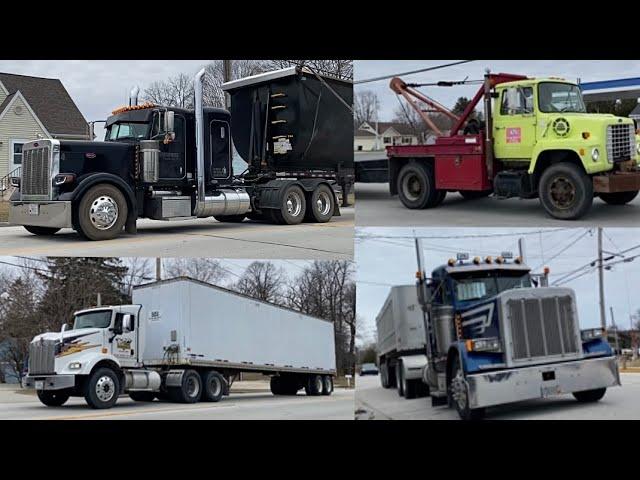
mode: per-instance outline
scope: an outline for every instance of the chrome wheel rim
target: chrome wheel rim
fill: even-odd
[[[298,192],[292,191],[287,194],[285,205],[288,214],[294,217],[298,217],[302,210],[302,199]]]
[[[328,215],[330,211],[331,207],[331,200],[327,192],[321,191],[323,192],[319,192],[316,202],[316,208],[318,213],[322,215]]]
[[[411,173],[404,176],[402,180],[402,190],[405,197],[413,201],[418,200],[422,192],[422,188],[421,183],[419,177],[415,174]]]
[[[115,394],[115,383],[111,377],[105,375],[105,376],[100,377],[96,383],[95,390],[96,395],[101,402],[107,402],[111,400]]]
[[[191,376],[187,380],[185,389],[188,397],[192,398],[197,396],[199,393],[200,387],[199,383],[195,377]]]
[[[451,383],[452,397],[456,404],[459,410],[465,410],[467,405],[467,392],[464,378],[461,370],[458,370],[455,377],[453,378]]]
[[[221,394],[222,387],[221,383],[219,379],[220,378],[212,378],[210,382],[211,392],[211,394],[215,397],[216,397]]]
[[[323,381],[322,377],[318,376],[316,379],[316,389],[319,391],[317,392],[322,392],[323,388]]]
[[[112,227],[118,219],[118,208],[117,204],[113,198],[108,196],[100,196],[94,200],[90,207],[89,216],[91,222],[94,227],[100,230],[107,230]]]

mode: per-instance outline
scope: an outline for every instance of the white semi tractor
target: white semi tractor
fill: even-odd
[[[91,408],[112,408],[120,395],[126,393],[135,401],[149,402],[157,398],[177,402],[220,401],[240,372],[257,372],[271,377],[270,386],[273,395],[295,395],[303,388],[307,395],[331,395],[336,368],[333,323],[189,278],[176,278],[137,286],[132,292],[132,305],[104,306],[75,312],[73,328],[37,335],[30,344],[28,374],[24,379],[24,386],[35,388],[40,401],[47,406],[61,406],[72,396],[84,397]]]
[[[376,320],[377,328],[377,349],[381,383],[384,388],[397,387],[399,395],[408,399],[428,394],[428,389],[422,380],[423,372],[427,362],[423,312],[418,300],[416,285],[393,286]]]

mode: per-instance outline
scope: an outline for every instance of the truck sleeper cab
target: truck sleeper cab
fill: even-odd
[[[179,278],[134,287],[134,305],[97,307],[76,312],[72,329],[46,333],[36,336],[30,344],[28,374],[24,379],[24,387],[35,388],[40,401],[47,406],[61,406],[72,396],[84,397],[90,407],[100,409],[113,407],[121,394],[127,394],[135,401],[149,402],[157,399],[183,403],[222,400],[240,372],[257,372],[270,377],[270,387],[273,395],[295,395],[303,388],[307,395],[332,395],[335,372],[334,324],[188,278]]]
[[[417,209],[437,207],[448,193],[458,191],[465,199],[475,199],[493,194],[499,198],[538,198],[542,206],[550,216],[560,219],[578,219],[587,213],[595,196],[612,205],[622,205],[634,200],[640,189],[640,171],[637,164],[640,145],[637,140],[633,120],[612,115],[587,113],[579,86],[558,78],[535,78],[500,73],[486,75],[484,84],[461,116],[452,116],[454,125],[451,131],[438,137],[433,145],[388,146],[390,193],[398,196],[406,207]],[[392,89],[405,97],[420,95],[399,79],[393,79]],[[484,96],[485,118],[483,123],[472,117],[473,109]]]
[[[17,188],[11,198],[9,220],[36,235],[53,235],[62,228],[72,228],[89,240],[113,239],[124,229],[130,233],[136,233],[136,219],[179,220],[213,217],[222,222],[243,222],[245,218],[277,224],[297,224],[304,221],[327,222],[334,216],[340,215],[339,202],[343,187],[348,188],[353,169],[350,149],[341,156],[333,150],[333,164],[319,153],[329,151],[325,144],[334,137],[327,134],[327,121],[307,125],[313,112],[324,120],[336,106],[326,102],[323,84],[305,71],[293,68],[263,74],[223,85],[237,96],[249,90],[263,89],[275,96],[260,122],[247,123],[248,113],[260,108],[259,100],[236,102],[234,128],[229,111],[203,105],[204,69],[195,78],[195,109],[159,106],[148,103],[137,105],[137,98],[132,100],[132,106],[116,109],[107,120],[104,143],[46,139],[29,142],[23,146],[23,164],[20,177],[11,180]],[[234,172],[232,134],[239,151],[246,152],[249,168],[244,172]],[[295,86],[303,82],[316,96],[317,110],[312,110]],[[253,149],[245,149],[244,142],[254,143],[256,135],[265,139],[258,156]],[[299,108],[294,117],[282,121],[277,118],[301,104],[307,105],[306,109]],[[287,147],[279,147],[283,142],[276,133],[284,128],[292,134],[286,136]],[[299,139],[297,128],[308,132],[306,137]],[[344,81],[344,92],[349,92],[351,84]],[[247,128],[254,136],[240,130]],[[314,163],[319,156],[324,163]],[[337,111],[336,119],[344,118]],[[348,118],[344,125],[352,125]],[[287,168],[280,168],[285,161]]]
[[[482,418],[486,407],[570,393],[580,402],[596,401],[604,396],[606,388],[620,384],[617,362],[612,350],[599,329],[579,330],[575,293],[569,288],[536,286],[528,267],[520,263],[508,263],[499,256],[499,263],[477,259],[471,264],[453,260],[432,272],[429,282],[418,281],[418,287],[423,303],[432,333],[428,346],[429,364],[424,373],[424,381],[430,386],[433,405],[446,403],[456,408],[462,419]]]

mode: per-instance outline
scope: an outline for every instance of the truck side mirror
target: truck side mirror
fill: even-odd
[[[62,324],[61,328],[61,332],[65,332],[65,331],[69,330],[69,324],[65,323],[63,324]]]
[[[166,111],[164,117],[164,123],[163,128],[164,132],[170,134],[174,132],[174,112],[172,111]]]
[[[122,323],[122,329],[123,333],[128,333],[132,331],[133,331],[133,316],[130,314],[126,314],[123,316]]]

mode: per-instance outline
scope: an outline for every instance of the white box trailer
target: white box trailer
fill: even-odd
[[[140,322],[144,322],[144,335],[141,343],[142,363],[146,366],[158,366],[173,363],[230,368],[267,372],[276,371],[329,374],[335,374],[336,366],[334,328],[331,322],[191,279],[175,279],[134,287],[132,297],[133,304],[141,304]],[[176,351],[174,355],[167,355],[167,349],[173,346]]]
[[[384,388],[397,387],[400,395],[410,399],[426,393],[422,378],[423,371],[427,361],[426,352],[426,338],[424,328],[424,315],[417,296],[417,290],[415,285],[393,286],[376,319],[377,331],[377,352],[381,383]]]
[[[120,393],[127,393],[135,401],[151,401],[158,399],[192,404],[201,400],[216,402],[229,393],[229,387],[241,372],[256,372],[271,376],[270,387],[273,395],[295,395],[303,388],[308,395],[331,395],[336,371],[334,326],[331,322],[249,297],[238,293],[189,278],[177,278],[138,286],[133,289],[131,305],[103,306],[75,312],[73,329],[37,335],[30,344],[29,373],[25,379],[25,386],[35,388],[42,403],[51,406],[60,406],[71,396],[83,396],[92,408],[109,408],[115,404]]]

